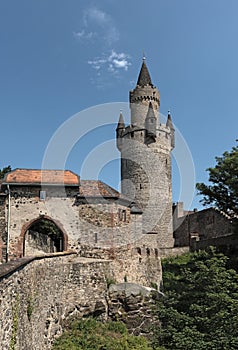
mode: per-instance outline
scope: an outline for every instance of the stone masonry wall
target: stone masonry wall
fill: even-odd
[[[172,199],[171,176],[171,167],[170,152],[171,150],[169,130],[167,130],[167,133],[162,131],[156,142],[148,145],[142,144],[141,142],[124,139],[121,151],[122,164],[121,168],[122,178],[122,193],[135,202],[143,208],[142,220],[143,232],[158,232],[158,248],[172,247],[174,243],[172,229]]]
[[[230,235],[233,231],[232,224],[226,215],[217,210],[213,208],[203,210],[199,211],[178,219],[176,225],[177,227],[174,234],[176,246],[189,246],[191,237],[195,237],[196,236],[198,240],[212,239],[218,237]]]
[[[5,254],[6,248],[6,225],[5,208],[5,197],[7,196],[1,196],[0,194],[0,233],[3,233],[1,234],[0,235],[0,260],[1,262]]]
[[[238,247],[238,238],[236,233],[227,236],[205,239],[206,240],[196,241],[195,239],[191,240],[190,247],[191,247],[191,251],[195,251],[201,249],[205,249],[210,246],[214,246],[221,252],[229,255],[231,252],[233,255],[237,255]]]
[[[80,258],[75,255],[66,255],[64,256],[52,257],[37,259],[32,261],[21,259],[21,263],[17,268],[17,261],[2,265],[1,264],[0,275],[0,342],[2,350],[45,350],[50,349],[54,339],[62,333],[64,322],[71,317],[81,317],[84,315],[92,314],[96,311],[101,310],[103,316],[107,311],[107,303],[106,299],[107,287],[107,279],[111,277],[110,262],[105,260]],[[15,272],[10,272],[6,275],[8,269],[15,268]]]
[[[130,209],[120,204],[105,200],[104,203],[78,203],[80,222],[80,232],[83,232],[80,236],[80,245],[87,245],[92,248],[96,247],[109,248],[116,248],[127,245],[132,243],[141,236],[142,229],[141,226],[141,215],[134,215],[130,213]],[[78,247],[74,247],[74,249],[80,249],[79,245]]]
[[[148,234],[143,236],[140,240],[134,241],[133,244],[129,244],[126,246],[118,248],[112,246],[110,249],[105,249],[98,247],[89,249],[89,246],[81,246],[80,256],[111,259],[111,265],[116,283],[129,282],[134,282],[146,286],[150,286],[155,283],[160,286],[162,278],[161,255],[161,251],[157,249],[156,234]]]

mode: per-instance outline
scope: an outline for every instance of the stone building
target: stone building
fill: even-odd
[[[1,183],[0,198],[0,258],[2,262],[25,256],[31,256],[68,251],[75,251],[81,256],[95,258],[110,259],[117,282],[127,280],[147,285],[153,282],[159,284],[161,277],[161,264],[160,259],[164,249],[173,249],[172,214],[171,162],[170,153],[174,146],[174,130],[170,114],[165,125],[161,124],[159,118],[160,96],[158,89],[153,85],[144,58],[136,86],[130,93],[131,125],[125,126],[121,113],[116,131],[117,145],[121,153],[122,194],[100,181],[83,180],[76,174],[69,170],[50,170],[16,169],[6,175]]]
[[[6,175],[2,182],[1,187],[2,192],[5,193],[5,202],[2,208],[6,212],[1,217],[1,227],[5,226],[5,230],[2,234],[2,247],[1,251],[2,259],[10,259],[21,256],[67,250],[70,243],[68,240],[68,231],[74,232],[78,224],[78,219],[76,211],[73,206],[79,187],[79,177],[70,171],[62,171],[50,170],[16,169]],[[58,230],[57,238],[52,236],[46,232],[45,236],[43,233],[36,234],[35,225],[45,221],[55,226]],[[64,187],[61,186],[64,182]]]
[[[238,245],[238,241],[235,233],[237,229],[237,218],[228,215],[216,208],[211,207],[199,211],[195,209],[194,211],[184,211],[182,202],[173,203],[173,221],[174,231],[175,247],[189,246],[191,250],[204,249],[210,246],[216,246],[221,248],[226,251],[231,249],[231,243],[234,247]]]

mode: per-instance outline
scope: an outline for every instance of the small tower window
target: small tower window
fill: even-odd
[[[126,219],[126,210],[122,210],[122,219],[125,223]]]
[[[126,220],[126,210],[120,209],[119,208],[118,213],[119,220],[125,222]]]
[[[140,184],[140,189],[142,189],[142,184]]]
[[[98,233],[96,231],[94,235],[95,235],[95,243],[98,243]]]
[[[134,138],[134,132],[131,132],[131,138]]]

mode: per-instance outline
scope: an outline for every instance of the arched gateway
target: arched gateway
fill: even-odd
[[[61,224],[57,221],[45,215],[44,215],[32,220],[24,225],[23,225],[20,236],[19,241],[19,251],[21,256],[27,256],[44,254],[58,252],[66,251],[67,249],[68,238],[66,233]]]

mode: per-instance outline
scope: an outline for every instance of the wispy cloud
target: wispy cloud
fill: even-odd
[[[110,46],[114,43],[119,40],[119,32],[116,26],[112,17],[107,13],[95,7],[90,7],[84,11],[83,20],[82,18],[83,25],[79,31],[73,33],[75,37],[80,40],[90,40],[96,37],[103,41],[105,43]]]
[[[88,32],[83,29],[82,30],[77,32],[73,32],[74,37],[80,40],[90,40],[98,35],[96,34],[98,33],[92,32]]]
[[[128,71],[131,64],[131,58],[129,54],[119,51],[115,48],[120,37],[120,34],[114,20],[111,15],[95,6],[86,8],[81,19],[81,27],[73,33],[75,39],[82,43],[82,42],[87,43],[87,47],[93,45],[93,51],[95,56],[88,59],[87,64],[95,71],[91,79],[94,84],[99,87],[108,87],[111,83],[111,78],[112,76],[118,79],[122,78],[122,72]],[[95,55],[95,51],[101,52]]]
[[[84,11],[84,23],[87,27],[90,21],[96,22],[100,25],[103,25],[111,21],[111,17],[105,12],[95,7],[90,7]]]
[[[99,76],[103,70],[105,73],[105,70],[112,73],[117,73],[121,70],[123,70],[127,71],[130,65],[131,65],[130,61],[130,57],[128,54],[121,52],[123,53],[118,53],[114,50],[112,50],[109,55],[104,55],[100,57],[96,57],[95,59],[87,61],[89,62],[87,63],[93,67],[98,73]]]

